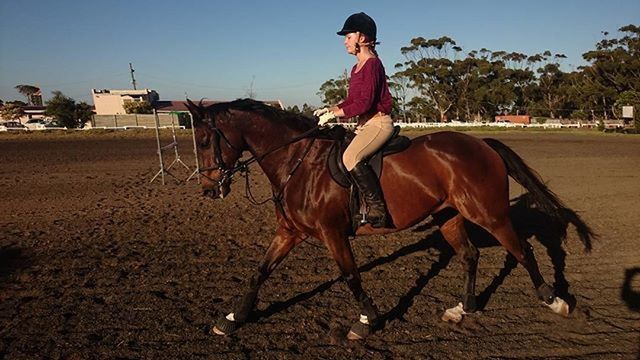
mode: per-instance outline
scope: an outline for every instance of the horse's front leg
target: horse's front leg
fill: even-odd
[[[376,329],[379,324],[379,316],[378,311],[373,301],[362,288],[360,275],[358,270],[348,238],[345,236],[337,236],[335,237],[325,238],[325,242],[338,266],[345,281],[355,297],[359,305],[361,312],[360,319],[351,328],[347,336],[349,340],[359,340],[365,338]]]
[[[304,235],[288,230],[283,227],[279,227],[269,247],[259,265],[257,270],[249,279],[248,284],[248,288],[234,308],[234,311],[219,319],[212,331],[214,333],[220,335],[230,334],[239,328],[248,318],[254,307],[260,287],[278,265],[294,247],[306,238]]]

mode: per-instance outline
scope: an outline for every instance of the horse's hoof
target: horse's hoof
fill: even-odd
[[[371,326],[368,324],[363,323],[359,321],[358,320],[351,328],[348,334],[347,335],[347,339],[352,340],[361,340],[365,338],[370,335],[371,331]]]
[[[554,312],[565,317],[568,317],[570,312],[570,308],[568,304],[562,299],[558,297],[555,297],[552,303],[548,305],[546,302],[542,302],[547,306]]]
[[[226,333],[221,330],[216,326],[214,326],[212,330],[211,330],[213,334],[219,335],[223,336],[228,334]]]
[[[457,306],[446,310],[441,319],[446,322],[460,323],[463,319],[463,315],[467,314],[464,310],[463,304],[459,303]]]
[[[369,318],[365,315],[361,315],[360,320],[353,325],[346,337],[350,340],[360,340],[365,338],[369,336],[373,331],[373,325],[369,322]],[[376,323],[375,319],[373,323]]]
[[[233,320],[233,316],[234,315],[230,314],[226,317],[222,317],[216,324],[211,331],[213,334],[220,335],[228,335],[234,332],[239,328],[241,324]]]

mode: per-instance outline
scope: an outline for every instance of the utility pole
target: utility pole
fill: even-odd
[[[247,97],[251,99],[255,99],[255,95],[256,95],[253,89],[253,87],[255,79],[255,74],[254,76],[253,74],[252,79],[250,86],[247,90],[247,94],[246,92]]]
[[[134,71],[135,71],[132,66],[132,63],[129,63],[130,70],[132,81],[133,89],[136,90],[137,90],[136,85],[136,81],[134,75]]]

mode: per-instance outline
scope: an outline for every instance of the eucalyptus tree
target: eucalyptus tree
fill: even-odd
[[[559,60],[567,57],[563,54],[555,54],[552,61],[548,61],[543,67],[538,68],[537,73],[539,74],[538,81],[539,88],[542,99],[539,104],[543,107],[545,114],[548,114],[552,118],[554,118],[565,110],[564,105],[568,100],[565,83],[566,75],[560,68]]]
[[[407,122],[407,105],[409,93],[409,78],[403,75],[401,71],[399,71],[389,77],[389,81],[388,83],[390,91],[394,100],[394,105],[402,117],[404,122]],[[401,68],[403,64],[396,64],[396,68]]]
[[[34,105],[32,100],[32,96],[40,91],[40,88],[32,85],[28,85],[22,84],[20,85],[16,85],[15,88],[17,91],[26,97],[28,106],[29,105]]]
[[[408,77],[410,86],[423,96],[426,102],[436,110],[440,121],[446,121],[447,113],[456,102],[456,95],[454,61],[450,59],[455,49],[456,44],[454,40],[446,36],[438,39],[425,39],[421,37],[412,39],[409,46],[401,48],[401,52],[407,60],[404,64],[405,69],[402,71],[402,75]]]
[[[346,99],[348,91],[349,77],[346,69],[343,74],[336,79],[330,79],[324,82],[317,93],[320,97],[323,104],[328,105],[335,105],[341,102]]]
[[[614,115],[615,104],[621,94],[630,91],[634,93],[640,93],[640,27],[633,25],[628,25],[617,29],[623,36],[618,39],[607,39],[608,33],[604,32],[605,38],[596,44],[596,49],[583,54],[583,58],[591,64],[581,67],[585,75],[586,83],[592,87],[601,91],[597,104],[593,104],[600,108],[604,117],[608,118],[609,114]]]

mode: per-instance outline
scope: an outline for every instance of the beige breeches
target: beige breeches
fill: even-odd
[[[375,116],[369,120],[364,125],[356,127],[356,135],[343,154],[343,162],[347,170],[350,171],[362,160],[376,152],[390,137],[393,131],[393,123],[392,119],[389,115]]]

